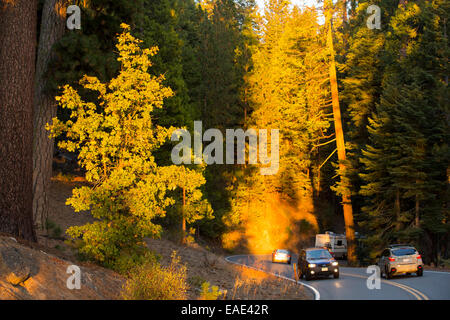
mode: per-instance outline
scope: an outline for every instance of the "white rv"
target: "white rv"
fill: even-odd
[[[347,256],[347,243],[346,236],[342,234],[336,234],[332,232],[328,231],[323,234],[317,234],[315,241],[315,247],[325,247],[331,252],[333,256],[337,258],[341,258],[345,259]]]

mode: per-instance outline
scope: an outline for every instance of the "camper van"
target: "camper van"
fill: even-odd
[[[317,234],[315,241],[315,247],[326,247],[335,258],[346,259],[347,255],[347,243],[346,236],[342,234],[336,234],[332,232],[328,231],[323,234]]]

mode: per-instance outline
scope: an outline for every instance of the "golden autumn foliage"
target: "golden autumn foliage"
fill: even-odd
[[[224,245],[231,248],[243,238],[252,252],[263,252],[273,248],[289,246],[294,247],[314,232],[318,227],[314,214],[312,177],[318,173],[315,157],[318,151],[317,146],[322,143],[330,123],[327,116],[329,112],[328,57],[322,31],[317,23],[317,15],[314,10],[291,7],[289,1],[274,0],[267,2],[264,14],[259,26],[261,32],[261,40],[253,56],[253,69],[247,81],[253,111],[248,121],[248,126],[280,130],[279,150],[280,154],[280,169],[276,175],[262,176],[250,169],[244,181],[239,188],[236,199],[233,198],[234,220],[230,219],[227,224],[241,226],[240,236],[235,232],[223,236]]]
[[[164,76],[156,77],[147,72],[152,65],[150,58],[157,53],[158,48],[140,49],[140,41],[130,34],[128,25],[122,24],[124,32],[118,36],[117,46],[121,68],[119,74],[108,83],[102,83],[95,77],[84,76],[80,83],[84,88],[94,91],[98,94],[98,103],[86,102],[82,100],[76,90],[69,86],[65,86],[62,95],[56,98],[60,106],[70,110],[70,120],[63,122],[55,118],[52,125],[47,126],[54,137],[65,134],[66,139],[58,143],[61,149],[79,152],[79,163],[86,171],[86,179],[91,185],[74,189],[72,197],[66,201],[78,212],[89,210],[97,221],[83,226],[73,226],[66,231],[71,237],[81,239],[80,252],[106,265],[119,264],[121,268],[126,268],[123,261],[133,260],[134,254],[141,252],[144,237],[158,237],[162,228],[151,221],[157,217],[164,217],[166,207],[173,204],[175,200],[167,196],[167,191],[179,188],[186,188],[190,201],[202,203],[202,193],[196,188],[205,183],[202,173],[182,166],[157,166],[153,154],[168,139],[175,128],[165,128],[157,125],[152,113],[155,108],[162,108],[165,99],[174,95],[171,89],[163,85]],[[207,205],[205,210],[192,210],[188,221],[194,221],[203,217],[202,213],[212,215]]]

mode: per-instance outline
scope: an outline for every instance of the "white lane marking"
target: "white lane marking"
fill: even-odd
[[[429,298],[424,294],[418,290],[402,284],[395,282],[384,280],[380,280],[384,283],[390,285],[395,286],[404,290],[408,292],[414,296],[417,300],[429,300]],[[367,277],[360,275],[344,273],[341,272],[342,276],[343,275],[360,278],[367,279]]]
[[[297,284],[301,284],[309,288],[314,292],[315,296],[315,300],[320,300],[320,295],[319,291],[315,288],[301,281],[297,280],[296,282]],[[294,277],[296,277],[295,272],[294,266],[292,266],[294,274]],[[291,280],[293,279],[288,279]],[[293,281],[295,281],[294,279]],[[298,266],[297,267],[298,269]]]
[[[312,290],[315,296],[315,300],[320,300],[320,294],[318,290],[310,285],[300,281],[297,281],[293,279],[277,274],[261,269],[243,264],[239,263],[229,260],[229,258],[238,257],[250,257],[247,255],[233,255],[235,256],[230,256],[225,258],[226,261],[233,264],[242,266],[267,273],[280,278],[300,284]],[[252,256],[256,256],[258,255],[254,255]],[[259,256],[263,256],[265,255],[261,255]]]

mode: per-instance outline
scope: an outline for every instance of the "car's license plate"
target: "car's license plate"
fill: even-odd
[[[324,267],[323,269],[322,267],[322,271],[328,271],[328,268]]]
[[[411,259],[403,259],[403,262],[407,262],[407,263],[411,262]]]

